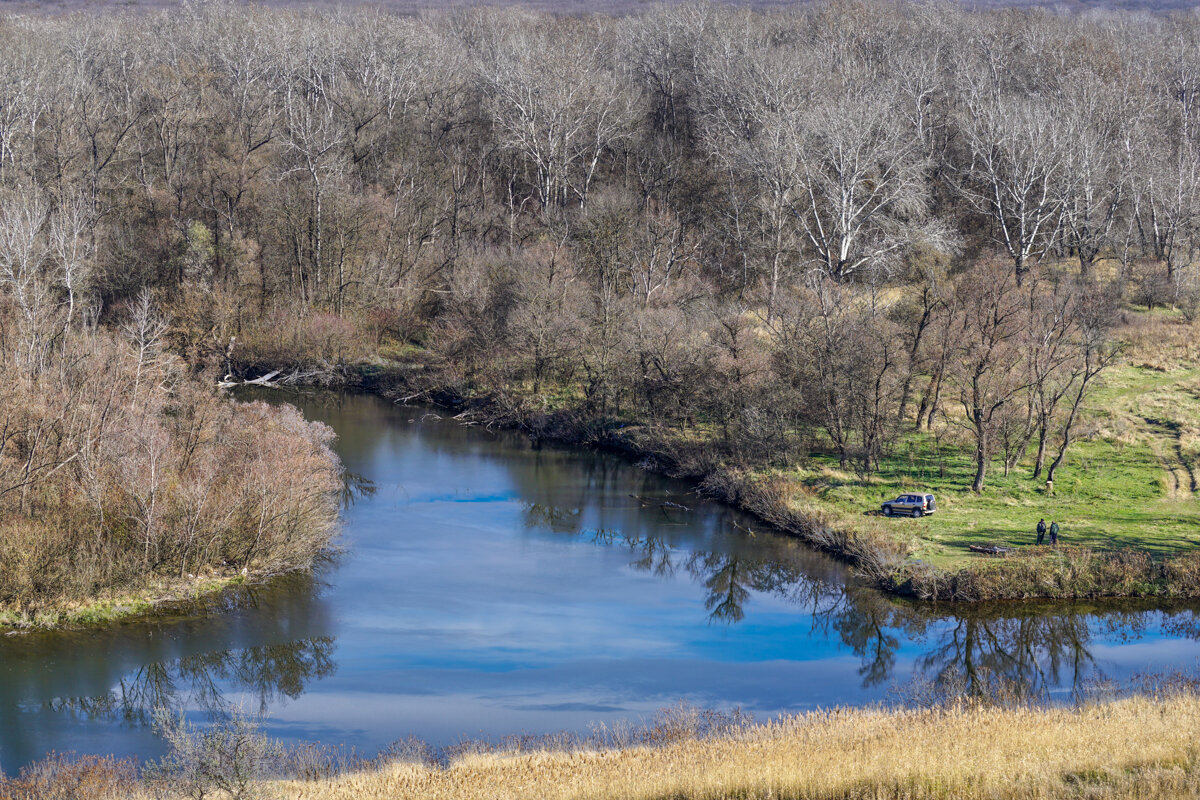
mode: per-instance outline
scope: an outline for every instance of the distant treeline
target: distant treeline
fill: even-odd
[[[828,448],[848,467],[870,474],[905,428],[941,425],[977,454],[976,490],[998,453],[1012,467],[1035,445],[1034,474],[1052,478],[1068,449],[1094,378],[1120,355],[1110,331],[1119,302],[1179,306],[1190,319],[1200,299],[1194,262],[1200,216],[1200,19],[1112,12],[968,11],[952,4],[830,2],[768,12],[705,4],[667,5],[629,16],[554,17],[516,9],[473,9],[404,18],[367,10],[291,11],[206,2],[159,13],[4,18],[0,28],[0,341],[8,368],[46,371],[76,332],[121,322],[146,289],[169,324],[163,339],[194,366],[246,373],[269,366],[318,377],[351,360],[378,354],[414,364],[414,386],[489,397],[523,412],[569,408],[594,419],[624,417],[675,430],[704,428],[722,460],[763,463]]]

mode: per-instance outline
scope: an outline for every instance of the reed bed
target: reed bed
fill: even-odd
[[[464,754],[445,767],[395,762],[380,769],[317,782],[279,782],[267,787],[267,794],[299,800],[376,799],[465,800],[469,798],[563,800],[573,799],[744,798],[906,798],[1090,798],[1179,798],[1200,796],[1200,696],[1184,695],[1164,698],[1135,697],[1077,708],[1003,708],[962,705],[930,710],[842,710],[809,713],[661,746],[567,752]]]

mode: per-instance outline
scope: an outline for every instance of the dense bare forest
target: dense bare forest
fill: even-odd
[[[147,563],[186,572],[197,557],[191,531],[221,529],[229,520],[200,521],[224,471],[196,456],[199,432],[218,425],[221,447],[282,423],[317,454],[323,435],[255,409],[232,410],[212,400],[197,379],[285,368],[295,380],[336,380],[349,364],[375,358],[402,365],[415,394],[480,397],[522,419],[543,411],[711,434],[709,457],[735,463],[785,463],[815,449],[835,453],[843,467],[869,476],[904,431],[942,425],[975,454],[974,490],[983,490],[994,462],[1009,470],[1031,451],[1033,476],[1052,480],[1066,457],[1096,378],[1121,355],[1112,331],[1122,304],[1177,307],[1190,321],[1200,301],[1195,259],[1200,217],[1200,24],[1194,16],[963,10],[954,6],[836,2],[768,12],[709,5],[661,6],[630,17],[556,17],[508,8],[399,17],[363,9],[297,12],[206,2],[163,14],[7,17],[0,24],[0,353],[6,377],[0,414],[0,498],[8,548],[27,551],[15,531],[70,496],[70,552],[90,537],[127,536]],[[167,514],[157,488],[177,493]],[[325,513],[295,500],[297,514]]]

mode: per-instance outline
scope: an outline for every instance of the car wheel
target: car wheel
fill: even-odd
[[[923,510],[919,508],[916,508],[913,513],[914,518],[919,518],[923,516]]]
[[[891,507],[883,507],[883,515],[890,517],[894,514]]]

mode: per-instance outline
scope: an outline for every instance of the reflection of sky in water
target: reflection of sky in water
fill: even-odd
[[[1049,693],[1100,673],[1116,680],[1144,670],[1194,668],[1200,656],[1192,611],[1160,612],[983,610],[929,613],[847,584],[841,567],[785,538],[744,531],[757,523],[686,494],[686,487],[643,473],[614,458],[532,448],[518,436],[491,434],[445,422],[408,423],[421,413],[368,398],[350,398],[342,404],[309,407],[308,414],[334,425],[347,469],[375,484],[345,512],[345,554],[321,573],[323,591],[304,581],[259,592],[251,606],[216,617],[124,626],[112,630],[0,640],[0,763],[8,770],[51,749],[154,755],[159,748],[143,724],[148,708],[163,701],[202,719],[205,709],[238,704],[270,710],[269,730],[287,739],[349,744],[368,751],[411,733],[444,744],[469,736],[586,729],[590,722],[638,719],[682,698],[707,706],[739,706],[758,715],[885,698],[892,684],[962,676],[968,664],[1022,679]],[[657,506],[665,498],[692,507],[690,511]]]

